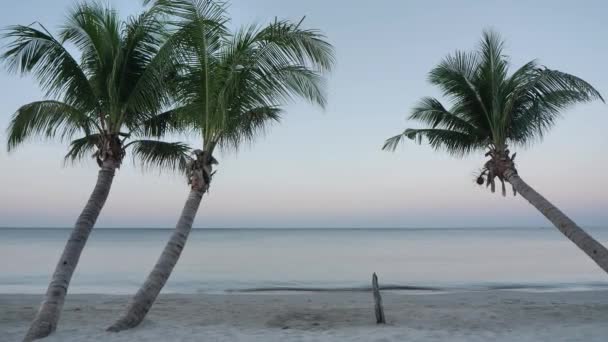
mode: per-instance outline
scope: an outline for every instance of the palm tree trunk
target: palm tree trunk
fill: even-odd
[[[112,162],[104,162],[99,172],[96,185],[86,205],[77,220],[74,228],[67,242],[62,255],[57,265],[47,290],[46,295],[23,341],[30,341],[46,337],[56,330],[57,325],[67,292],[70,281],[91,231],[108,197],[115,173],[116,164]]]
[[[161,290],[167,281],[182,252],[192,227],[193,222],[201,202],[204,191],[193,187],[186,202],[175,230],[166,245],[161,255],[153,269],[144,283],[133,298],[127,309],[126,313],[107,329],[108,331],[117,332],[135,327],[141,323],[152,306]]]
[[[583,251],[601,268],[608,273],[608,250],[601,244],[582,229],[578,225],[520,178],[516,171],[512,170],[505,171],[505,177],[514,188],[518,192],[544,215],[548,219],[553,223],[555,227]]]

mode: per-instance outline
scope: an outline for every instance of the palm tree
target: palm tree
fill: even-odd
[[[582,229],[566,215],[522,180],[514,164],[515,153],[511,154],[510,148],[529,145],[542,139],[543,135],[556,123],[561,111],[574,104],[603,98],[590,84],[575,76],[539,65],[534,61],[528,62],[509,76],[507,59],[503,54],[503,41],[495,32],[484,32],[479,51],[470,53],[458,52],[446,58],[430,72],[430,82],[439,87],[453,105],[448,109],[435,98],[423,98],[413,111],[409,118],[430,126],[422,129],[407,129],[401,134],[388,139],[383,148],[393,151],[404,137],[421,142],[425,138],[435,150],[444,150],[455,156],[462,156],[479,151],[484,151],[489,160],[485,163],[476,181],[479,185],[485,184],[495,191],[496,179],[500,180],[503,197],[506,193],[505,182],[511,183],[514,194],[519,193],[543,214],[560,231],[580,248],[604,270],[608,273],[608,250]]]
[[[51,280],[43,302],[25,338],[26,341],[46,337],[56,329],[70,281],[88,237],[108,196],[116,169],[120,167],[127,148],[131,147],[133,157],[145,166],[185,167],[188,148],[183,144],[141,139],[145,132],[143,124],[168,103],[162,85],[165,61],[171,41],[164,34],[164,25],[152,10],[123,22],[113,9],[96,4],[79,4],[70,11],[57,39],[39,23],[29,26],[10,26],[3,37],[10,41],[1,57],[10,71],[34,75],[46,94],[47,100],[33,102],[20,107],[13,116],[8,131],[8,149],[12,150],[32,137],[53,138],[72,141],[65,160],[75,161],[93,153],[100,168],[96,184],[71,233]],[[75,45],[81,55],[79,63],[66,48],[66,42]]]
[[[213,174],[212,168],[217,162],[213,155],[217,147],[225,150],[236,149],[245,142],[251,142],[272,123],[279,121],[282,112],[281,105],[298,96],[321,106],[325,105],[322,74],[330,70],[333,63],[333,49],[320,32],[301,28],[301,22],[275,21],[264,27],[250,26],[241,29],[233,34],[229,33],[224,25],[227,21],[225,6],[221,3],[207,0],[199,1],[194,0],[166,1],[156,1],[157,6],[164,5],[168,13],[179,18],[179,34],[185,44],[180,50],[187,52],[183,57],[183,65],[177,77],[176,100],[184,106],[148,123],[149,134],[162,134],[175,130],[191,129],[203,138],[201,149],[195,151],[195,158],[189,165],[189,182],[191,190],[175,229],[148,278],[130,302],[125,314],[107,329],[116,332],[137,326],[144,318],[168,279],[182,252],[204,193],[208,191]]]

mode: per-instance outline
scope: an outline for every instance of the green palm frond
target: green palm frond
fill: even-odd
[[[224,1],[202,0],[144,0],[144,5],[152,5],[152,10],[162,13],[168,16],[172,24],[176,26],[183,26],[197,20],[208,20],[208,24],[213,25],[220,23],[223,25],[228,21],[226,10],[228,4]]]
[[[322,74],[331,70],[334,62],[334,56],[332,46],[324,40],[324,36],[317,31],[301,29],[300,24],[295,24],[284,21],[276,21],[263,28],[254,25],[245,27],[238,31],[222,51],[222,60],[226,65],[225,69],[232,73],[231,77],[227,79],[226,89],[234,88],[238,89],[241,84],[248,83],[250,87],[255,87],[259,97],[269,99],[265,104],[282,103],[301,97],[323,107],[326,103],[324,84]]]
[[[225,150],[238,150],[243,143],[253,143],[258,136],[264,135],[268,127],[274,123],[279,123],[281,119],[282,109],[278,107],[261,107],[254,108],[243,113],[236,115],[230,117],[230,121],[220,135],[218,143],[219,147]]]
[[[296,64],[311,67],[323,72],[329,72],[335,63],[335,59],[332,45],[327,42],[326,37],[323,33],[317,30],[305,29],[301,27],[304,17],[300,22],[296,23],[284,20],[276,20],[259,32],[256,40],[264,43],[264,48],[263,52],[269,60],[273,59],[280,64],[282,61],[291,61]]]
[[[29,138],[40,137],[50,139],[58,136],[61,140],[70,139],[76,132],[82,132],[86,134],[96,129],[93,122],[86,114],[74,107],[62,102],[48,100],[33,102],[25,105],[19,108],[12,116],[8,129],[8,149],[11,150]]]
[[[106,98],[111,106],[110,97],[117,98],[115,79],[118,74],[122,62],[121,57],[122,49],[121,25],[117,13],[114,9],[103,5],[99,2],[82,2],[75,5],[67,15],[67,20],[60,33],[62,41],[74,44],[81,53],[82,68],[90,75],[90,82],[98,97]]]
[[[487,129],[491,129],[488,118],[489,120],[491,114],[480,93],[474,83],[481,63],[479,56],[473,53],[457,52],[455,54],[447,57],[436,67],[429,74],[429,79],[430,83],[438,86],[442,89],[444,95],[453,103],[455,107],[460,107],[463,114],[468,116],[468,121],[472,122]]]
[[[170,39],[165,24],[157,11],[150,10],[122,22],[114,9],[97,2],[77,4],[68,15],[68,21],[63,27],[60,35],[64,41],[74,44],[82,53],[82,67],[89,76],[89,82],[98,95],[97,104],[109,131],[115,133],[119,131],[125,126],[130,130],[135,128],[141,121],[149,119],[153,113],[170,104],[167,81],[172,70],[174,55],[177,43]]]
[[[179,71],[180,84],[177,88],[176,101],[186,104],[199,104],[202,128],[207,131],[211,129],[224,119],[222,113],[215,110],[217,99],[216,75],[217,67],[217,53],[226,38],[227,32],[225,25],[227,18],[223,3],[207,0],[186,0],[172,1],[158,0],[153,5],[166,8],[166,12],[171,16],[182,19],[172,23],[179,29],[175,33],[183,44],[180,46],[181,52],[178,57],[184,67]]]
[[[160,107],[169,105],[169,100],[167,92],[167,86],[164,84],[171,70],[172,63],[170,51],[174,49],[173,41],[169,41],[165,27],[151,10],[132,18],[128,21],[123,31],[124,39],[123,43],[125,60],[121,68],[121,76],[118,81],[120,97],[121,102],[125,103],[125,112],[130,115],[125,119],[133,122],[139,119],[132,116],[153,112]]]
[[[467,120],[466,116],[461,115],[448,111],[436,98],[424,97],[413,110],[411,115],[409,117],[410,120],[417,120],[433,128],[441,128],[451,130],[456,130],[473,134],[479,129],[475,125]]]
[[[552,127],[560,116],[562,111],[575,104],[599,100],[603,101],[601,94],[585,81],[575,76],[558,71],[545,68],[536,67],[526,80],[521,81],[519,86],[515,93],[513,103],[509,105],[510,111],[504,115],[509,125],[509,140],[515,144],[524,145],[542,139],[544,133]]]
[[[443,150],[452,155],[460,157],[472,152],[477,149],[481,149],[487,146],[487,141],[479,140],[478,136],[448,129],[439,129],[434,128],[430,129],[407,129],[401,134],[387,139],[383,147],[384,150],[394,151],[403,140],[405,138],[413,140],[420,144],[426,139],[431,147],[437,150]]]
[[[96,147],[101,144],[101,136],[98,134],[92,134],[81,138],[72,140],[70,144],[70,147],[68,152],[64,158],[65,163],[71,162],[73,163],[81,160],[88,156],[92,157],[95,151]]]
[[[131,153],[134,163],[139,163],[143,169],[155,168],[163,170],[185,172],[189,158],[190,149],[186,144],[174,142],[166,142],[155,140],[134,140],[124,147],[131,147]]]
[[[60,42],[51,35],[41,24],[39,29],[29,26],[16,25],[8,27],[1,38],[10,40],[0,58],[6,65],[8,70],[12,72],[18,72],[22,74],[31,73],[38,79],[40,85],[48,97],[62,96],[64,102],[82,108],[91,108],[95,105],[96,94],[90,84],[85,72]]]
[[[193,106],[185,106],[183,107],[175,108],[165,112],[156,115],[147,120],[143,121],[140,126],[133,130],[134,133],[139,136],[146,136],[150,137],[161,138],[167,135],[186,134],[194,132],[200,128],[200,122],[197,116],[197,107]]]
[[[393,136],[385,140],[382,149],[388,151],[395,151],[399,145],[403,142],[403,140],[407,137],[404,130],[404,132],[403,133]]]
[[[287,66],[278,66],[270,75],[280,82],[273,90],[272,84],[266,91],[277,97],[282,97],[286,101],[293,101],[297,96],[305,99],[324,108],[327,103],[325,86],[325,81],[321,73],[299,65],[289,65]]]
[[[490,119],[491,125],[499,125],[499,123],[493,121],[500,118],[501,107],[504,102],[506,93],[502,91],[505,85],[507,79],[508,63],[506,57],[503,53],[504,43],[499,34],[493,31],[484,31],[480,47],[478,52],[480,63],[476,72],[476,77],[474,81],[475,87],[480,95],[485,107],[490,114]]]

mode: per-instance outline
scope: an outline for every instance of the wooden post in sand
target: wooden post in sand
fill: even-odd
[[[375,306],[375,313],[377,324],[384,324],[386,323],[383,308],[382,300],[379,289],[378,280],[376,273],[373,273],[372,280],[372,289],[374,298]]]

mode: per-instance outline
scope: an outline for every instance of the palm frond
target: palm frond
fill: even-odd
[[[200,126],[200,120],[197,115],[198,114],[195,106],[185,106],[183,107],[175,108],[156,115],[140,123],[140,126],[133,130],[136,135],[160,138],[170,134],[179,134],[190,133],[201,127]]]
[[[10,40],[0,58],[6,64],[9,71],[23,74],[32,73],[38,80],[41,87],[48,97],[62,96],[65,103],[83,108],[92,108],[95,104],[96,94],[89,83],[85,72],[78,63],[58,40],[53,37],[41,24],[39,29],[29,26],[18,25],[8,27],[2,38]]]
[[[601,94],[589,84],[578,77],[558,71],[539,67],[522,83],[517,92],[517,98],[512,105],[509,119],[509,139],[515,144],[524,145],[542,139],[546,131],[553,127],[563,110],[577,103],[589,102],[595,100],[603,100]]]
[[[573,103],[583,102],[588,102],[594,100],[598,100],[605,101],[599,92],[592,85],[580,78],[570,74],[556,70],[545,68],[541,71],[549,77],[546,78],[547,88],[554,90],[552,91],[568,90],[578,95],[572,98]]]
[[[413,110],[411,115],[409,117],[410,120],[416,120],[426,124],[433,128],[440,128],[465,132],[471,134],[477,133],[478,128],[473,124],[457,114],[449,111],[442,105],[440,101],[434,98],[426,97],[425,96]]]
[[[119,85],[121,100],[126,103],[127,111],[134,113],[147,113],[167,104],[168,100],[163,82],[166,78],[165,67],[171,65],[169,53],[161,53],[161,48],[166,44],[165,51],[173,48],[172,44],[167,44],[168,38],[165,26],[153,11],[147,11],[135,17],[130,18],[124,29],[124,62],[122,66],[120,81]]]
[[[101,144],[101,136],[98,134],[92,134],[81,138],[75,139],[71,141],[69,150],[64,159],[65,163],[71,162],[73,163],[80,160],[84,159],[87,155],[92,156],[95,148]]]
[[[300,28],[301,23],[296,24],[285,21],[276,21],[261,29],[256,26],[245,27],[238,32],[235,37],[226,47],[224,59],[232,63],[232,68],[239,67],[240,71],[238,75],[242,84],[244,80],[248,80],[262,92],[263,96],[270,98],[279,96],[281,102],[289,101],[296,97],[301,97],[324,107],[326,103],[324,84],[322,74],[331,70],[334,63],[333,47],[326,41],[321,33],[314,30],[307,30]],[[278,103],[276,98],[266,104]]]
[[[468,121],[473,122],[477,125],[485,128],[491,131],[490,120],[491,111],[484,101],[482,95],[477,87],[474,83],[478,74],[481,63],[479,56],[475,53],[467,53],[458,51],[447,57],[436,67],[431,70],[429,74],[429,79],[430,83],[438,86],[446,97],[458,107],[463,114],[468,114]]]
[[[33,102],[25,105],[19,108],[12,116],[8,129],[8,149],[10,150],[32,137],[52,138],[59,136],[60,139],[70,139],[75,133],[80,131],[88,134],[95,129],[94,123],[86,114],[74,107],[62,102],[49,100]]]
[[[177,142],[165,142],[157,140],[134,140],[124,147],[131,147],[131,153],[134,163],[138,164],[144,169],[156,168],[162,170],[185,172],[187,165],[189,156],[190,148],[185,144]]]
[[[406,138],[405,130],[403,133],[393,136],[387,139],[384,143],[382,149],[388,151],[395,151],[399,145],[403,142],[404,138]]]
[[[172,24],[176,26],[182,26],[196,20],[209,20],[208,24],[215,24],[220,23],[225,24],[228,20],[226,11],[227,5],[226,1],[204,0],[144,0],[144,5],[152,5],[151,10],[161,13],[167,16]]]
[[[60,36],[63,42],[73,43],[81,53],[82,68],[91,76],[91,83],[99,97],[108,98],[115,89],[116,85],[109,76],[114,73],[114,68],[122,64],[117,60],[120,54],[121,38],[120,34],[121,30],[120,23],[117,13],[114,9],[103,5],[99,2],[83,2],[77,4],[69,11],[66,22],[61,29]]]
[[[406,129],[402,134],[389,138],[385,143],[383,149],[388,150],[395,150],[404,137],[415,141],[421,145],[425,138],[432,148],[438,150],[443,150],[455,156],[461,157],[470,153],[476,150],[487,146],[487,141],[479,140],[478,136],[447,129]]]
[[[497,143],[506,139],[507,134],[503,122],[505,121],[503,117],[505,113],[503,108],[509,94],[504,91],[507,80],[508,62],[503,53],[504,43],[499,34],[493,31],[484,31],[483,36],[478,53],[480,57],[480,63],[474,83],[488,114],[488,124],[492,132],[493,140]]]
[[[243,143],[253,143],[258,136],[265,134],[268,127],[274,123],[279,123],[281,119],[282,109],[278,107],[266,106],[251,109],[243,113],[237,114],[230,116],[230,120],[222,132],[218,136],[217,145],[224,150],[238,150]]]
[[[285,20],[276,20],[260,31],[256,39],[264,44],[264,51],[266,58],[275,60],[279,62],[286,61],[292,61],[299,65],[312,67],[321,72],[330,72],[335,62],[333,46],[327,42],[326,36],[320,30],[305,29],[301,28],[304,17],[300,22],[296,23]]]

